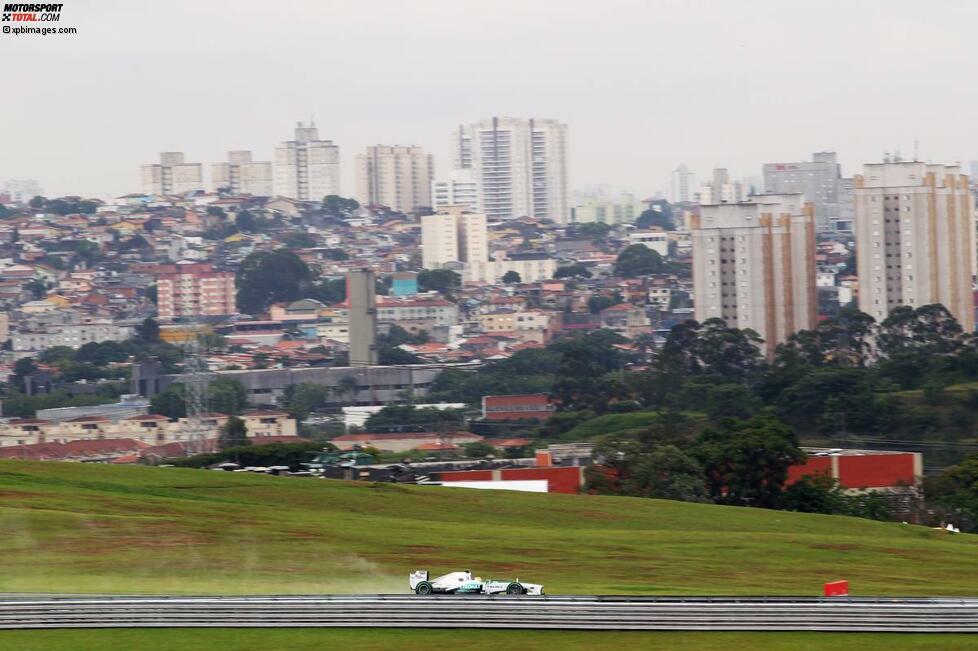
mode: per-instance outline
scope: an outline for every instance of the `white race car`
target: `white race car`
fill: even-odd
[[[430,580],[428,570],[418,570],[410,573],[409,577],[410,587],[419,595],[429,595],[437,593],[446,594],[497,594],[520,595],[544,595],[543,585],[520,582],[518,578],[514,581],[495,580],[491,579],[484,580],[480,577],[473,577],[469,570],[453,572]]]

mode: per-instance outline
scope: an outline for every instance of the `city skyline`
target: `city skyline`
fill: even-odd
[[[73,40],[2,41],[0,52],[32,61],[9,70],[8,87],[17,89],[17,101],[7,104],[0,179],[37,178],[48,194],[118,195],[139,189],[139,178],[133,169],[163,151],[184,151],[188,160],[210,164],[224,161],[228,151],[251,150],[257,160],[270,160],[286,126],[314,115],[323,136],[341,147],[342,194],[354,195],[354,156],[377,143],[417,145],[434,154],[437,175],[451,167],[449,134],[453,126],[497,115],[554,117],[574,131],[569,143],[570,189],[601,184],[642,194],[669,191],[671,171],[682,162],[702,176],[715,167],[728,167],[734,177],[759,174],[764,162],[801,159],[814,151],[836,151],[846,175],[898,148],[909,158],[918,139],[921,160],[967,163],[978,153],[978,136],[959,130],[978,91],[955,80],[954,71],[971,54],[967,31],[978,9],[960,2],[923,15],[909,2],[829,3],[816,9],[789,8],[797,28],[784,27],[784,6],[758,4],[753,12],[711,4],[613,2],[602,11],[613,18],[602,24],[585,3],[569,3],[561,12],[504,2],[498,14],[472,21],[465,6],[430,1],[411,8],[388,5],[382,21],[371,20],[353,3],[286,3],[274,12],[256,3],[239,3],[231,13],[220,5],[200,7],[179,2],[140,9],[97,1],[65,9],[80,32]],[[942,120],[934,121],[934,93],[905,93],[908,76],[940,89]],[[863,55],[867,37],[888,52],[886,63]],[[372,52],[346,56],[369,33]],[[335,27],[329,39],[312,38],[326,20]],[[159,79],[167,92],[153,93],[147,79]],[[144,35],[135,27],[149,21],[160,28]],[[466,72],[464,94],[450,82]],[[736,70],[717,64],[736,54]],[[548,46],[538,40],[544,20]],[[95,66],[101,71],[97,80],[85,72]],[[254,92],[273,83],[279,92]],[[487,46],[495,53],[490,62],[482,54]]]

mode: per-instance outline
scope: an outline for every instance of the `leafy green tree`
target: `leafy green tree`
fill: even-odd
[[[240,232],[251,233],[259,232],[258,222],[253,214],[247,210],[242,210],[235,215],[235,225]]]
[[[207,215],[214,216],[218,217],[222,219],[226,219],[227,215],[222,207],[212,205],[207,207],[206,211]]]
[[[787,488],[784,492],[781,508],[786,510],[809,513],[833,514],[848,514],[849,508],[844,491],[840,486],[837,480],[827,475],[820,475],[803,477]]]
[[[150,409],[151,413],[166,416],[173,420],[186,417],[186,404],[184,391],[184,387],[182,383],[171,383],[166,389],[152,397],[150,401]]]
[[[621,295],[616,293],[614,296],[600,295],[593,295],[588,299],[587,304],[589,312],[593,314],[597,314],[609,307],[622,303]]]
[[[634,244],[627,247],[618,255],[614,267],[614,275],[618,277],[631,278],[662,273],[664,268],[664,263],[659,253],[650,249],[643,244]]]
[[[520,274],[514,270],[510,270],[503,275],[501,280],[505,284],[520,284],[522,281]]]
[[[925,491],[928,501],[928,506],[932,507],[944,521],[950,522],[964,531],[978,532],[978,453],[967,458],[962,462],[947,469],[939,475],[925,478]]]
[[[581,263],[574,263],[576,264],[558,267],[554,274],[554,279],[559,279],[572,277],[591,278],[592,274],[585,264]]]
[[[260,251],[247,255],[237,273],[237,283],[238,289],[237,302],[239,309],[246,313],[260,313],[276,302],[293,301],[301,297],[310,279],[311,274],[309,268],[300,258],[290,251],[280,249],[271,252]]]
[[[671,205],[668,202],[660,201],[648,209],[642,212],[635,221],[635,227],[642,229],[648,229],[654,227],[658,227],[664,230],[669,231],[675,230]]]
[[[151,318],[147,318],[134,328],[135,331],[134,338],[137,342],[144,344],[154,344],[160,342],[160,328],[158,322]]]
[[[360,205],[356,200],[344,198],[338,195],[328,195],[323,199],[322,206],[323,211],[335,217],[344,217],[359,209]]]
[[[418,408],[413,405],[388,405],[368,418],[363,425],[366,432],[380,432],[405,429],[419,431],[441,431],[449,429],[461,429],[464,425],[464,411],[452,409],[439,409],[435,407]]]
[[[210,410],[220,413],[236,415],[241,413],[248,406],[247,390],[238,380],[225,376],[220,376],[209,383],[207,389],[207,403]]]
[[[420,291],[437,291],[449,297],[457,289],[461,287],[461,276],[457,273],[448,269],[435,269],[431,270],[425,269],[419,273],[417,278]]]
[[[591,222],[589,223],[575,224],[573,228],[573,234],[577,236],[591,238],[597,240],[601,240],[607,237],[611,230],[611,226],[607,224],[598,222]]]
[[[316,240],[308,233],[300,231],[297,231],[287,234],[283,241],[285,246],[289,249],[296,249],[311,248],[316,246]]]
[[[336,279],[326,279],[303,291],[303,298],[311,298],[328,305],[343,302],[346,298],[346,282],[345,278],[340,278]]]
[[[561,410],[581,410],[588,409],[600,414],[605,412],[612,400],[626,398],[627,392],[620,378],[610,376],[611,372],[622,367],[625,361],[624,356],[613,345],[620,342],[602,332],[598,331],[584,336],[561,342],[556,346],[561,353],[561,361],[551,394]]]
[[[465,457],[476,459],[487,457],[491,455],[495,457],[500,456],[500,451],[489,444],[482,441],[474,441],[465,445],[463,449]]]
[[[803,461],[805,456],[798,446],[797,436],[787,425],[772,416],[757,416],[748,420],[727,419],[715,426],[703,429],[697,439],[693,454],[704,468],[711,499],[721,504],[775,508],[779,506],[789,467]]]
[[[46,205],[47,201],[43,196],[36,196],[28,201],[29,207],[35,210],[38,210],[42,208]]]
[[[283,405],[291,417],[295,418],[300,421],[305,420],[313,412],[327,406],[331,393],[330,388],[325,385],[309,382],[304,382],[287,387],[283,401]]]
[[[218,446],[220,450],[226,450],[230,448],[250,445],[251,443],[247,436],[247,428],[244,420],[236,416],[231,416],[221,428],[218,438]]]

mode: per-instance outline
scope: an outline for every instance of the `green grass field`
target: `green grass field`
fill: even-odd
[[[388,651],[396,649],[441,649],[460,648],[473,651],[516,649],[520,651],[552,651],[562,649],[581,651],[612,651],[638,649],[649,651],[672,651],[679,649],[702,651],[727,651],[733,649],[783,651],[826,649],[841,651],[918,651],[963,651],[977,648],[974,635],[794,633],[733,633],[501,631],[370,629],[125,629],[120,630],[73,630],[0,632],[0,647],[18,651],[89,651],[97,649],[152,651],[213,651],[217,650],[254,651],[321,651],[335,649],[363,651]]]
[[[241,593],[407,592],[407,572],[423,566],[437,573],[465,567],[485,576],[518,577],[545,584],[549,593],[706,594],[819,594],[824,581],[846,578],[857,595],[978,595],[978,538],[904,525],[845,518],[630,498],[548,495],[285,478],[181,469],[3,461],[0,472],[0,592]],[[469,633],[390,631],[20,631],[0,634],[0,649],[126,648],[312,648],[322,644],[370,649],[412,645],[428,635],[473,637]],[[538,632],[520,638],[516,648],[666,648],[681,644],[698,648],[801,648],[827,637],[804,634],[779,636],[561,633]],[[958,648],[958,637],[920,638],[923,646],[941,640],[942,648]],[[494,632],[475,636],[507,647],[510,633]],[[875,636],[843,636],[852,649]],[[925,648],[901,636],[892,648]],[[241,643],[228,647],[219,641],[229,635]]]

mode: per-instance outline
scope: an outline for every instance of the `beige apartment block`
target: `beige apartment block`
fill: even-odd
[[[898,161],[864,165],[864,174],[854,176],[855,213],[854,228],[858,266],[860,309],[881,322],[893,308],[903,305],[914,307],[937,303],[944,305],[968,333],[974,329],[972,282],[974,271],[974,236],[975,230],[974,197],[969,188],[968,179],[957,166]]]
[[[173,421],[162,415],[144,414],[118,420],[113,420],[104,416],[85,416],[61,422],[34,418],[14,419],[0,424],[0,446],[25,445],[56,442],[61,443],[78,440],[131,439],[154,445],[187,440],[188,430],[185,418]],[[257,444],[264,437],[297,436],[297,423],[284,412],[276,411],[245,412],[241,417],[245,423],[248,437]],[[228,416],[223,414],[203,414],[202,421],[208,432],[208,438],[216,438],[221,427],[227,422]]]
[[[432,207],[432,187],[433,157],[418,146],[391,146],[377,145],[368,147],[366,152],[357,156],[356,198],[361,205],[382,205],[399,212],[410,213],[417,212],[421,207]]]
[[[693,219],[692,235],[695,318],[701,322],[711,318],[721,318],[731,327],[754,330],[765,342],[765,351],[770,356],[778,344],[796,331],[814,328],[817,315],[815,249],[815,228],[813,210],[801,194],[754,196],[747,202],[702,205],[700,217]]]
[[[488,262],[488,229],[485,215],[471,212],[464,207],[449,206],[435,214],[422,217],[422,264],[425,269],[438,269],[451,262],[475,263]]]

